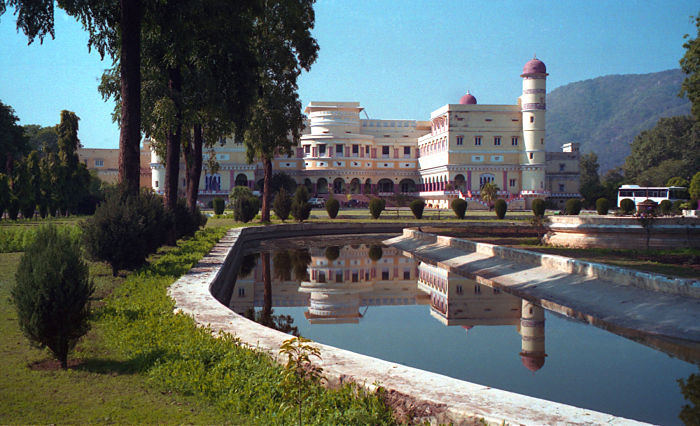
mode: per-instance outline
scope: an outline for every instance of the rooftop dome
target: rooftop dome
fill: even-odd
[[[546,74],[546,67],[544,63],[535,57],[527,62],[524,66],[523,71],[523,75],[532,74]]]
[[[545,357],[541,355],[530,355],[521,353],[521,360],[523,365],[529,370],[533,372],[537,371],[543,367],[545,363]]]
[[[470,105],[477,104],[477,99],[467,91],[467,93],[460,98],[460,102],[459,103],[463,105]]]

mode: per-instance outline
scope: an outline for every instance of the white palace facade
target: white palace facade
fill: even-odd
[[[526,63],[522,72],[523,90],[515,105],[480,105],[472,94],[467,93],[455,104],[447,104],[432,112],[429,120],[398,120],[360,119],[362,108],[359,102],[311,102],[305,109],[307,125],[293,156],[274,158],[272,171],[286,173],[299,184],[305,184],[313,195],[322,198],[337,197],[341,202],[353,197],[365,202],[369,195],[387,197],[399,194],[422,197],[431,206],[447,208],[452,199],[459,197],[466,199],[470,209],[484,208],[479,196],[483,184],[493,181],[500,190],[499,196],[510,204],[510,209],[529,208],[532,199],[551,197],[563,199],[578,197],[578,167],[572,163],[568,170],[576,169],[575,177],[560,175],[562,182],[552,182],[546,175],[548,157],[545,151],[546,77],[545,63],[535,58]],[[246,185],[254,189],[263,178],[262,164],[247,164],[244,145],[228,138],[224,145],[213,149],[220,167],[216,175],[203,174],[200,186],[200,198],[205,201],[217,196],[226,197],[234,185]],[[153,153],[151,158],[152,186],[155,191],[162,192],[165,171],[160,159]]]

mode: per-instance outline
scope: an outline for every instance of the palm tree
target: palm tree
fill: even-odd
[[[494,202],[497,196],[497,194],[500,189],[494,182],[488,182],[483,185],[481,189],[481,199],[488,204],[489,212],[493,207]]]

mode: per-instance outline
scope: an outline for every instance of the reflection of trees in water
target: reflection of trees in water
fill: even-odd
[[[275,250],[272,257],[273,263],[274,277],[283,281],[288,281],[293,279],[297,281],[304,281],[309,279],[308,270],[308,266],[311,262],[311,257],[307,248],[301,249]]]
[[[305,281],[309,279],[308,266],[311,262],[311,257],[310,253],[308,249],[300,249],[296,250],[292,250],[291,254],[294,277],[297,281]]]
[[[331,262],[332,262],[338,259],[340,255],[340,247],[336,246],[330,246],[326,248],[324,253],[326,258]]]
[[[381,259],[383,255],[383,251],[381,246],[379,245],[371,245],[369,249],[368,255],[371,260],[376,262],[377,261]]]
[[[276,330],[296,336],[300,335],[297,327],[293,325],[294,319],[289,315],[275,315],[273,309],[269,309],[269,314],[264,314],[264,310],[256,311],[251,306],[244,314],[245,317],[261,324],[269,328],[272,328]]]
[[[243,256],[240,266],[238,276],[240,278],[244,278],[248,276],[254,270],[257,265],[257,260],[259,257],[259,253],[248,254]]]
[[[292,272],[292,258],[288,250],[280,250],[274,252],[273,256],[274,274],[275,278],[285,281],[291,280]]]
[[[684,397],[690,404],[684,405],[678,417],[687,425],[696,425],[700,424],[700,374],[691,374],[686,380],[680,379],[678,381],[681,391]]]

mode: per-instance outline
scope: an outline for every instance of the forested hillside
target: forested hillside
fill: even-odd
[[[546,142],[548,151],[558,151],[563,143],[572,141],[580,143],[582,152],[595,152],[598,156],[601,174],[609,169],[623,164],[626,156],[630,153],[630,145],[636,135],[655,126],[659,118],[680,115],[690,114],[690,101],[677,97],[681,83],[685,76],[680,70],[670,70],[661,72],[645,74],[611,75],[569,84],[558,88],[547,95],[547,123]]]

